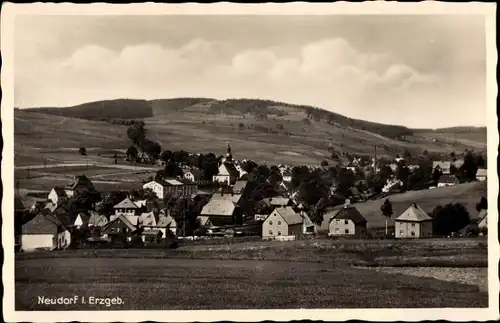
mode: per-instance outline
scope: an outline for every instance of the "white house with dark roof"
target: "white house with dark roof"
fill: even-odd
[[[213,182],[224,183],[222,184],[230,185],[234,184],[239,177],[240,177],[238,171],[232,162],[222,162],[218,170],[218,174],[213,176]]]
[[[50,192],[48,196],[48,200],[57,205],[60,200],[63,199],[68,198],[68,196],[64,188],[60,187],[54,187]]]
[[[138,211],[139,211],[140,207],[135,204],[131,199],[127,197],[119,203],[113,207],[115,213],[111,220],[115,219],[116,218],[121,215],[137,215]]]
[[[329,228],[329,236],[362,236],[366,235],[367,231],[367,221],[359,211],[359,210],[352,205],[348,199],[345,203],[341,208],[334,208],[330,211],[326,213],[325,217],[329,219],[328,230]]]
[[[26,251],[42,250],[43,249],[48,250],[61,249],[69,246],[71,242],[71,236],[67,228],[55,217],[50,214],[43,214],[46,212],[40,212],[32,219],[23,225],[20,242],[21,244],[21,250]]]
[[[280,236],[298,236],[303,234],[303,217],[298,213],[291,207],[287,206],[288,207],[283,207],[277,208],[266,218],[262,224],[262,235],[263,239],[274,239]]]
[[[479,181],[485,181],[487,178],[487,169],[485,168],[478,168],[477,172],[476,173],[476,179]]]
[[[99,213],[94,211],[90,211],[90,216],[88,222],[88,226],[91,227],[104,227],[108,222],[108,220],[105,215],[99,214]]]
[[[428,237],[432,236],[433,228],[433,219],[423,210],[415,203],[408,207],[402,214],[395,219],[395,238],[419,238]]]

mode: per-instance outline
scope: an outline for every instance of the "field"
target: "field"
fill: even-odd
[[[270,164],[316,165],[330,156],[328,149],[330,142],[338,152],[372,155],[375,145],[379,156],[392,156],[402,153],[406,148],[415,153],[420,153],[426,149],[431,152],[461,152],[466,148],[484,152],[486,145],[486,133],[484,128],[466,133],[463,129],[454,136],[454,132],[426,131],[417,131],[403,138],[389,137],[380,134],[412,131],[403,127],[375,124],[359,120],[353,120],[334,114],[330,121],[308,119],[305,108],[288,105],[266,106],[267,118],[259,118],[253,109],[206,99],[193,104],[188,100],[159,100],[151,102],[151,111],[137,118],[152,114],[144,119],[150,138],[160,143],[163,149],[178,150],[182,149],[193,152],[223,154],[229,141],[235,157],[241,159],[247,158]],[[67,116],[82,116],[82,109],[68,110],[15,110],[15,165],[39,165],[45,163],[82,162],[82,158],[76,154],[79,147],[85,147],[92,152],[87,159],[92,163],[102,161],[97,154],[101,151],[122,153],[131,145],[126,136],[126,126],[100,121],[71,118]],[[269,104],[263,101],[255,100],[255,105]],[[90,111],[100,106],[93,104]]]
[[[461,184],[447,187],[443,187],[427,190],[411,191],[399,194],[390,195],[388,198],[392,204],[394,215],[388,222],[389,227],[394,225],[394,219],[407,209],[412,203],[416,203],[425,211],[429,213],[437,206],[449,203],[461,203],[466,207],[470,214],[471,218],[477,218],[478,212],[476,211],[475,206],[483,196],[487,197],[487,181],[482,182],[477,182]],[[385,217],[382,216],[380,209],[386,198],[354,204],[367,220],[369,228],[380,228],[385,227]],[[329,215],[327,213],[321,226],[321,230],[325,231],[328,230]]]
[[[486,276],[487,255],[486,240],[478,239],[454,240],[392,241],[316,240],[285,242],[264,242],[242,243],[223,246],[183,246],[175,250],[85,250],[24,254],[18,255],[16,261],[16,310],[137,310],[283,308],[385,308],[474,307],[487,307]],[[103,305],[93,307],[87,304],[70,305],[37,305],[37,298],[40,294],[46,297],[74,296],[121,297],[124,303],[110,308]],[[439,274],[429,278],[428,271],[440,272],[442,268],[453,275],[444,279]],[[420,269],[420,273],[407,273],[412,269]],[[426,266],[427,274],[421,272]]]

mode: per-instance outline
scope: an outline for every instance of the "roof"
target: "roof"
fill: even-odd
[[[439,177],[439,183],[455,183],[456,181],[456,177],[452,175],[448,175],[446,174]]]
[[[88,224],[90,225],[99,226],[103,226],[107,224],[108,222],[107,218],[103,215],[96,212],[91,212],[90,219],[89,217]]]
[[[234,193],[239,194],[240,194],[244,191],[248,184],[248,181],[241,180],[237,180],[239,181],[236,181],[232,189]]]
[[[478,219],[477,223],[483,222],[482,221],[486,218],[487,218],[488,211],[486,209],[482,209],[479,213],[478,215]]]
[[[433,164],[433,169],[436,169],[434,168],[438,167],[442,169],[449,169],[451,166],[451,162],[445,161],[434,161]]]
[[[112,208],[118,209],[117,208],[133,209],[135,209],[139,208],[131,199],[127,197],[119,203]]]
[[[477,171],[476,176],[486,177],[487,175],[487,169],[483,168],[478,168]]]
[[[30,221],[29,221],[22,226],[22,234],[57,234],[58,230],[57,225],[55,221],[51,221],[40,212]]]
[[[211,199],[202,209],[200,215],[205,216],[233,216],[236,206],[234,202],[230,200],[226,199]]]
[[[88,188],[93,189],[94,187],[92,183],[89,178],[88,178],[84,175],[78,175],[80,176],[76,176],[73,182],[69,185],[64,188],[65,189],[74,189],[79,185],[83,185],[87,187]]]
[[[187,179],[183,178],[169,178],[165,179],[156,181],[158,183],[164,186],[174,186],[191,185],[195,185],[195,183]]]
[[[139,216],[135,215],[121,215],[121,217],[123,217],[127,220],[128,220],[130,224],[134,226],[134,229],[137,226],[139,218]]]
[[[156,226],[159,227],[163,228],[166,227],[172,227],[177,225],[177,224],[175,220],[171,215],[167,215],[161,214],[159,218],[158,222]]]
[[[269,203],[274,206],[287,206],[291,201],[291,199],[290,198],[282,197],[274,197],[269,199]]]
[[[314,226],[314,224],[310,218],[307,213],[302,211],[298,214],[303,218],[304,225],[308,227],[310,226]]]
[[[55,206],[57,205],[51,202],[49,202],[45,204],[44,209],[47,209],[51,211],[52,213],[56,208],[58,206]]]
[[[65,189],[61,187],[54,187],[53,190],[56,194],[57,196],[62,197],[67,197],[67,195]]]
[[[277,208],[272,212],[274,213],[275,212],[279,214],[284,220],[288,225],[292,225],[299,224],[303,223],[303,219],[299,214],[294,211],[292,207],[279,207],[281,208]]]
[[[142,226],[156,226],[156,219],[153,211],[148,213],[142,213],[138,218],[137,222]]]
[[[79,216],[84,224],[87,224],[90,217],[87,214],[83,213],[79,213],[75,219],[75,221],[78,216]]]
[[[415,203],[409,206],[402,214],[395,219],[395,221],[405,221],[416,222],[431,221],[432,219],[430,216],[417,205]]]
[[[202,170],[198,169],[189,169],[184,172],[184,175],[188,174],[186,173],[191,173],[194,177],[196,179],[202,179],[204,175],[204,172]]]
[[[105,230],[108,228],[113,224],[119,221],[123,222],[131,231],[135,231],[136,229],[136,228],[125,216],[121,215],[109,222],[104,226],[103,230]]]
[[[138,208],[140,208],[147,205],[147,200],[136,200],[132,202],[136,205],[137,205]]]
[[[242,197],[242,195],[240,194],[236,194],[226,193],[222,194],[218,193],[216,193],[212,196],[211,200],[227,200],[237,204],[239,202]]]
[[[330,221],[334,220],[335,219],[340,219],[351,220],[356,224],[363,224],[367,223],[367,221],[359,211],[358,209],[353,206],[349,205],[348,206],[344,206],[341,208],[335,211],[335,213],[331,216]]]
[[[207,216],[201,216],[199,217],[200,221],[200,226],[203,226],[210,225],[210,218]]]
[[[237,177],[239,176],[239,172],[233,164],[229,162],[222,163],[220,167],[225,166],[227,170],[231,177],[232,176]]]

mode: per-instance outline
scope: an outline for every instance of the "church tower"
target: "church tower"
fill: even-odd
[[[226,157],[225,155],[225,159],[227,162],[231,162],[232,160],[232,153],[230,144],[228,142]]]

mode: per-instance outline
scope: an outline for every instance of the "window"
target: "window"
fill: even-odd
[[[273,225],[273,222],[271,221],[268,223],[271,225]]]
[[[347,234],[349,234],[349,229],[346,229],[345,232]]]
[[[401,227],[405,226],[404,225],[401,221],[400,226]]]
[[[345,220],[344,223],[347,224],[349,223],[348,220]]]
[[[269,234],[272,235],[273,235],[273,231],[271,230],[269,230]]]
[[[404,235],[404,231],[402,230],[400,230],[400,235]]]
[[[336,221],[337,224],[340,224],[340,220],[338,218]]]
[[[278,231],[278,236],[281,236],[281,232]]]
[[[415,232],[413,230],[411,233],[411,236],[415,236]]]
[[[278,221],[278,225],[281,225],[281,221]]]
[[[339,233],[339,228],[335,228],[335,232],[338,233]]]
[[[414,227],[415,227],[415,223],[412,223],[411,226]]]

